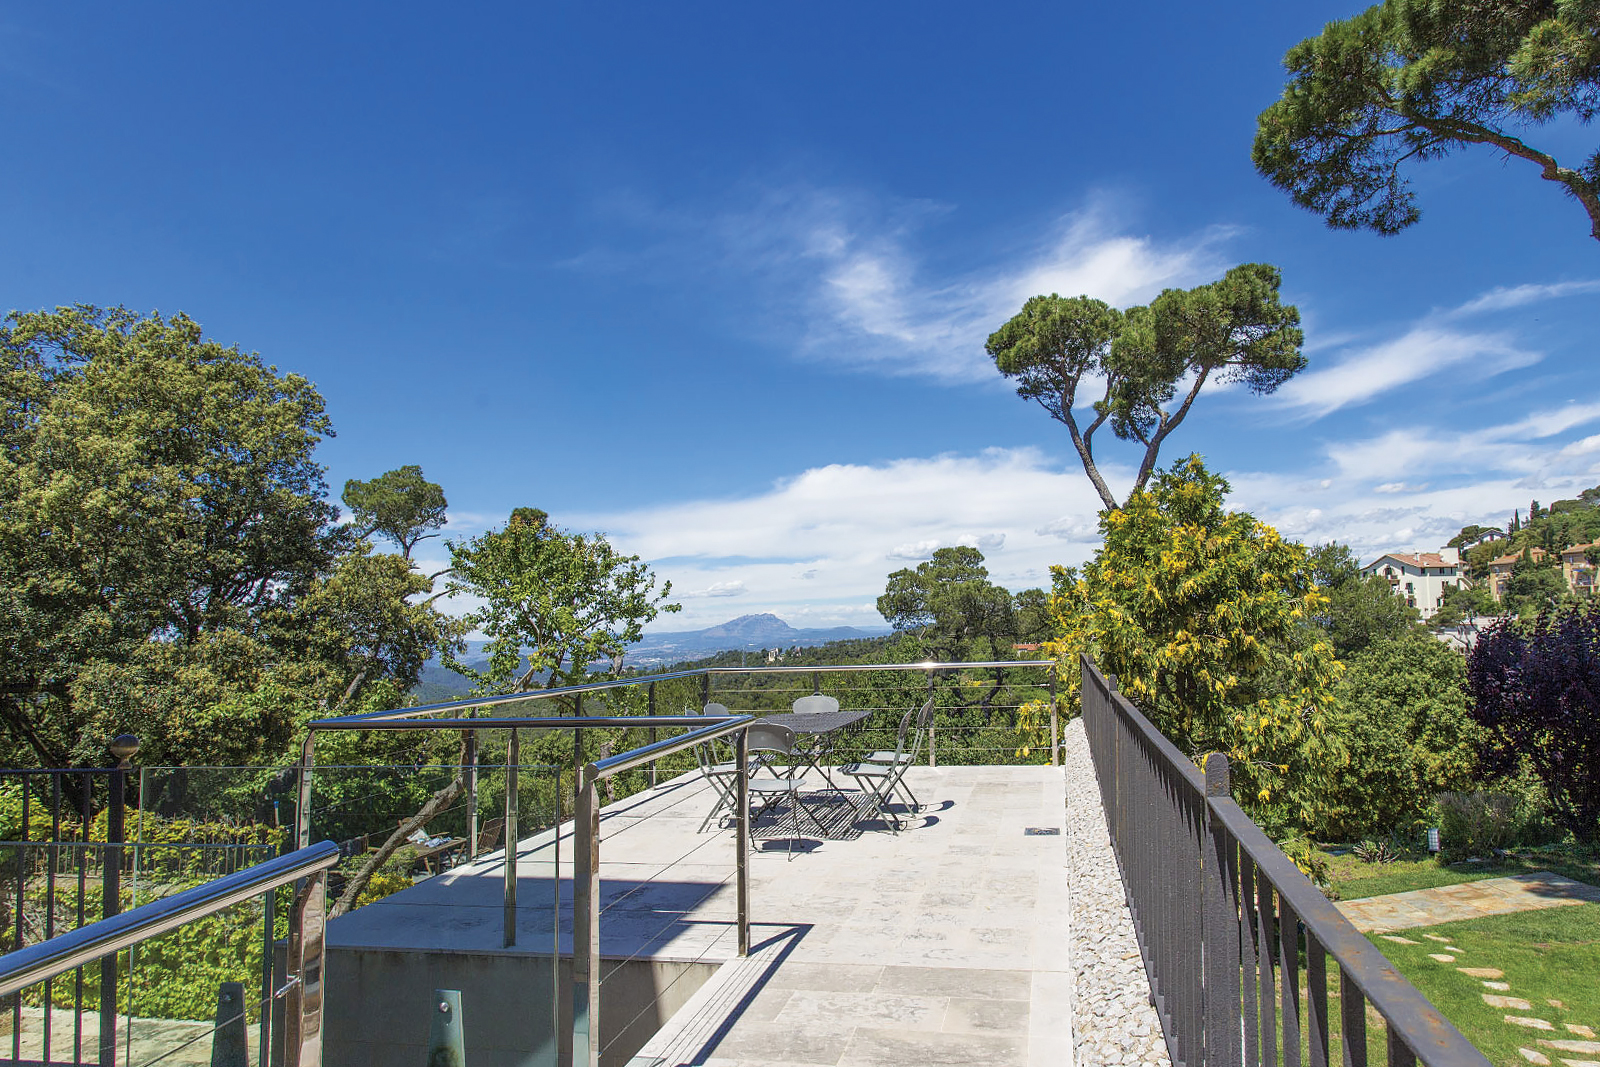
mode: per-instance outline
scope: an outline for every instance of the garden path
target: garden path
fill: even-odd
[[[1337,906],[1359,931],[1378,933],[1542,908],[1600,902],[1600,889],[1545,870],[1531,873],[1340,902]]]

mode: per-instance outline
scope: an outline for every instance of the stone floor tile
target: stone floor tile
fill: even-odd
[[[1452,939],[1438,935],[1429,933],[1425,933],[1421,936],[1438,942],[1445,943],[1450,943]]]
[[[1565,1010],[1565,1005],[1563,1001],[1556,999],[1547,999],[1546,1003],[1550,1006],[1561,1010]]]
[[[1419,944],[1419,942],[1403,936],[1392,934],[1382,934],[1383,938],[1397,943],[1413,945]]]
[[[1031,975],[1026,969],[951,968],[889,965],[885,967],[876,989],[885,993],[915,993],[979,999],[1024,1000],[1028,999]]]
[[[1564,1023],[1563,1026],[1567,1031],[1576,1035],[1581,1038],[1592,1039],[1596,1037],[1595,1031],[1589,1026],[1571,1023]]]
[[[1519,1048],[1517,1052],[1529,1063],[1535,1065],[1535,1067],[1550,1067],[1551,1061],[1549,1057],[1542,1053],[1532,1049],[1524,1048]]]
[[[793,990],[800,989],[825,992],[867,993],[876,986],[882,974],[883,966],[839,963],[818,963],[788,960],[775,970],[767,982],[767,988]]]
[[[775,1021],[800,1028],[807,1028],[819,1022],[838,1027],[872,1027],[897,1030],[939,1030],[946,1014],[948,998],[942,996],[844,993],[797,990],[791,992],[783,1010]]]
[[[719,1040],[712,1052],[716,1057],[748,1061],[790,1064],[837,1064],[851,1041],[854,1031],[850,1028],[825,1029],[818,1027],[802,1029],[780,1023],[748,1024],[741,1022]]]
[[[1489,967],[1457,967],[1458,971],[1469,976],[1484,979],[1501,979],[1505,976],[1500,969]]]
[[[1505,1015],[1504,1020],[1510,1024],[1532,1029],[1553,1030],[1554,1026],[1548,1021],[1540,1018]]]
[[[1503,992],[1509,991],[1510,987],[1509,983],[1501,981],[1496,981],[1484,980],[1481,984],[1487,988],[1498,991]]]
[[[1585,1059],[1578,1059],[1562,1057],[1561,1062],[1567,1067],[1600,1067],[1600,1061]]]
[[[1027,1039],[1016,1035],[926,1033],[888,1030],[859,1029],[838,1061],[839,1067],[1024,1067],[1027,1063]]]
[[[1430,953],[1429,957],[1441,963],[1453,963],[1457,957],[1448,954],[1440,953]]]
[[[941,1029],[953,1033],[991,1033],[1014,1034],[1028,1031],[1029,1002],[950,998]]]

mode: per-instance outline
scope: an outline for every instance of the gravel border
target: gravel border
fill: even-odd
[[[1149,987],[1109,837],[1082,717],[1066,725],[1063,736],[1066,817],[1066,876],[1071,929],[1070,961],[1075,977],[1073,1028],[1076,1067],[1117,1067],[1121,1065],[1171,1066],[1158,1016],[1151,1005]]]

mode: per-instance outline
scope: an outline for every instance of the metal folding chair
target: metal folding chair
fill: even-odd
[[[737,778],[743,771],[735,761],[719,761],[712,740],[693,746],[703,777],[712,787],[717,797],[712,808],[704,818],[697,832],[703,832],[714,820],[719,822],[724,812],[731,812],[737,803]],[[726,715],[730,713],[725,706],[715,703],[705,705],[703,715]],[[693,708],[684,708],[684,714],[696,714]]]
[[[931,724],[934,712],[934,701],[930,697],[916,713],[916,730],[912,733],[909,748],[906,739],[907,721],[903,719],[895,753],[875,753],[873,757],[841,768],[841,772],[855,779],[864,796],[857,811],[864,811],[870,806],[891,821],[896,833],[901,829],[899,814],[891,810],[891,802],[897,794],[905,800],[908,811],[919,811],[921,805],[904,780],[906,770],[914,764],[919,754],[923,738]],[[888,757],[880,761],[877,756]]]
[[[802,803],[800,795],[807,787],[807,779],[796,776],[794,766],[779,768],[768,762],[762,762],[751,770],[747,785],[752,800],[760,800],[760,807],[752,817],[752,822],[784,799],[788,799],[793,835],[789,840],[789,859],[793,859],[793,839],[800,835],[799,816],[802,811],[826,838],[827,827]],[[747,751],[751,754],[753,765],[758,754],[769,756],[790,756],[795,750],[795,733],[789,727],[774,723],[757,721],[747,728]]]

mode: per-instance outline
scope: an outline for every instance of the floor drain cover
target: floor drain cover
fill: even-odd
[[[1024,832],[1026,836],[1059,836],[1060,832],[1060,828],[1056,827],[1027,827]]]

